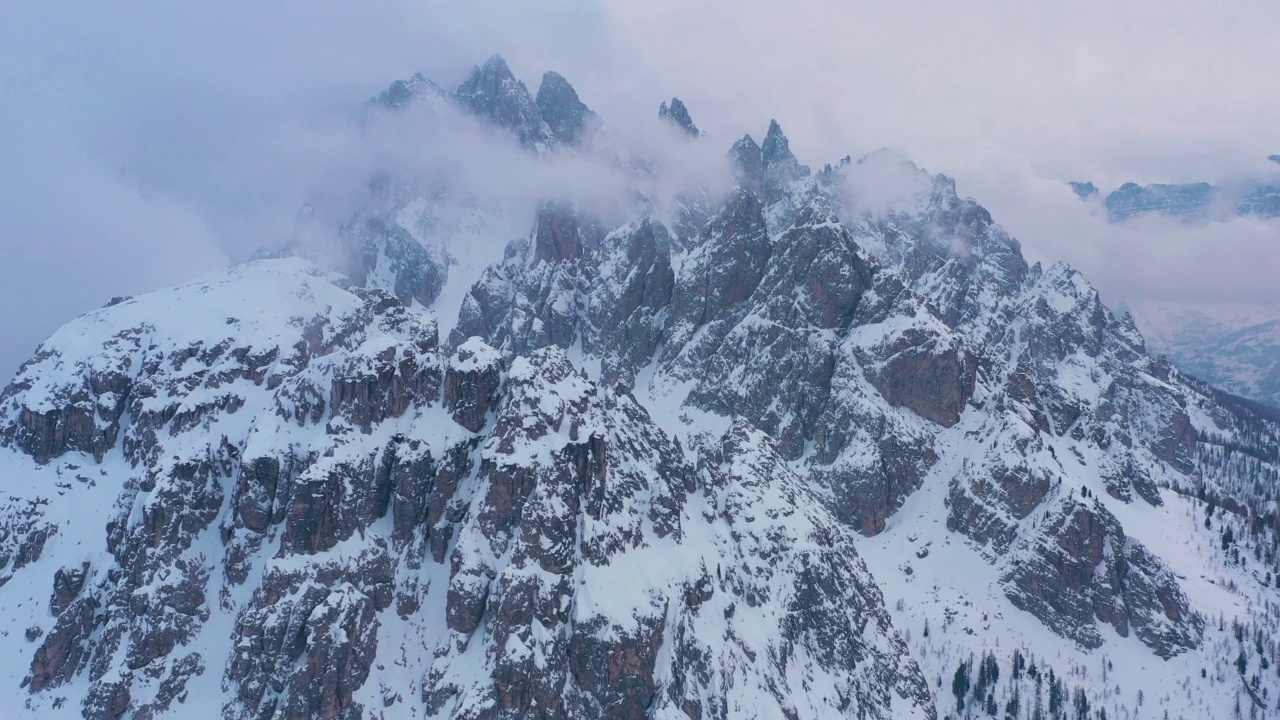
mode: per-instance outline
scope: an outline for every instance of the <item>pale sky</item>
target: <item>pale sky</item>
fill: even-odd
[[[1253,0],[1216,3],[1164,0],[1050,3],[793,0],[785,3],[680,1],[416,2],[401,0],[174,4],[163,1],[14,3],[0,28],[0,269],[0,374],[8,375],[57,325],[110,299],[177,283],[287,237],[300,204],[333,180],[351,149],[349,130],[364,101],[392,81],[420,70],[450,89],[490,53],[499,52],[533,90],[545,69],[561,71],[608,124],[622,127],[675,94],[685,100],[696,122],[724,149],[745,132],[761,137],[771,117],[780,120],[800,160],[815,165],[891,146],[930,170],[949,174],[1020,239],[1031,259],[1072,261],[1097,283],[1110,301],[1170,296],[1209,300],[1280,301],[1280,230],[1275,223],[1241,221],[1191,228],[1157,220],[1111,227],[1064,191],[1063,179],[1091,179],[1106,191],[1127,180],[1142,182],[1216,181],[1274,173],[1264,158],[1280,148],[1280,2]]]

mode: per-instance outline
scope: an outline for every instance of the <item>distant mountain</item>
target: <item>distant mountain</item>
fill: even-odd
[[[1214,188],[1207,183],[1194,183],[1170,185],[1156,184],[1141,186],[1134,183],[1126,183],[1106,197],[1104,201],[1110,220],[1121,221],[1139,215],[1157,213],[1180,218],[1188,218],[1202,214],[1206,211],[1214,197]]]
[[[1068,182],[1077,196],[1083,200],[1088,200],[1099,196],[1099,189],[1091,182]]]
[[[1221,219],[1235,215],[1248,215],[1266,218],[1280,217],[1280,180],[1225,186],[1217,186],[1204,182],[1173,184],[1150,184],[1124,183],[1102,199],[1110,222],[1123,222],[1134,217],[1151,214],[1159,214],[1185,221]],[[1094,183],[1073,181],[1068,183],[1079,198],[1086,201],[1102,196]],[[1280,155],[1271,155],[1269,159],[1280,163]]]

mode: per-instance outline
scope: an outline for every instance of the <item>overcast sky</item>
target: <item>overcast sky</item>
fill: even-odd
[[[1208,300],[1280,301],[1280,226],[1247,219],[1189,229],[1160,219],[1112,227],[1065,191],[1062,179],[1092,179],[1106,191],[1122,182],[1222,180],[1274,172],[1264,158],[1280,149],[1280,5],[1273,0],[1236,0],[1221,4],[1184,0],[1078,0],[1062,3],[794,0],[784,3],[716,3],[697,0],[500,2],[370,1],[172,3],[163,0],[98,3],[52,1],[9,6],[0,34],[0,374],[8,375],[59,324],[111,298],[174,284],[287,238],[300,204],[332,179],[363,101],[396,79],[420,70],[449,88],[492,52],[500,52],[532,89],[545,69],[559,69],[611,126],[654,113],[659,101],[676,94],[686,101],[697,123],[725,148],[744,132],[760,138],[772,116],[781,122],[802,162],[817,164],[892,146],[934,172],[947,172],[1022,241],[1031,259],[1072,261],[1103,289],[1109,300],[1179,297]]]

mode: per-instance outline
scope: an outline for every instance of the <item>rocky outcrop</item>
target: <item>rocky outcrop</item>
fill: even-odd
[[[47,501],[25,500],[10,495],[0,507],[0,587],[4,586],[16,573],[25,567],[40,560],[47,542],[58,533],[58,525],[47,520],[43,506],[47,505]]]
[[[1204,619],[1192,611],[1173,574],[1141,544],[1125,535],[1117,520],[1099,504],[1070,501],[1051,517],[1049,526],[1024,557],[1001,579],[1013,604],[1034,614],[1051,629],[1088,647],[1098,647],[1102,641],[1097,624],[1110,624],[1120,636],[1128,636],[1131,631],[1158,656],[1167,658],[1199,645],[1204,631]]]
[[[266,716],[289,718],[363,718],[363,709],[352,697],[367,679],[377,652],[376,602],[367,592],[338,577],[316,582],[302,576],[278,574],[266,577],[253,602],[238,619],[232,659],[225,675],[238,689],[237,702],[224,708],[224,716],[251,718]]]
[[[478,432],[485,425],[490,411],[494,406],[501,378],[501,355],[477,337],[472,337],[458,347],[449,362],[444,381],[444,402],[446,408],[457,423],[472,432]]]
[[[19,376],[0,396],[0,405],[7,405],[16,412],[16,422],[5,426],[0,436],[34,458],[38,462],[45,463],[67,452],[86,452],[99,461],[117,443],[121,417],[125,410],[133,385],[127,366],[104,367],[93,373],[69,379],[57,387],[45,390],[50,401],[42,406],[19,405],[15,400],[17,395],[36,389],[37,378],[33,368],[57,359],[57,353],[38,354],[19,370]],[[109,341],[120,354],[138,349],[142,341],[142,329],[123,332]]]
[[[577,343],[602,357],[606,382],[629,381],[650,359],[660,342],[675,282],[670,257],[674,244],[665,226],[646,218],[602,237],[594,221],[561,204],[548,204],[540,210],[531,243],[521,241],[510,245],[503,263],[488,270],[467,296],[449,343],[456,348],[470,337],[481,337],[508,359],[547,346],[570,347]]]
[[[666,227],[650,218],[620,229],[601,241],[611,250],[598,267],[599,273],[584,306],[590,327],[583,339],[584,349],[602,356],[601,381],[631,383],[637,372],[651,361],[663,339],[664,328],[675,291],[676,278],[671,259],[674,243]]]
[[[737,191],[727,200],[719,213],[711,219],[703,230],[698,246],[686,260],[674,292],[669,325],[673,342],[679,343],[696,328],[719,318],[729,308],[749,298],[764,276],[772,250],[770,245],[762,207],[755,195],[744,191]]]
[[[700,378],[687,400],[691,405],[722,414],[754,418],[759,427],[777,438],[786,457],[799,457],[820,412],[837,363],[835,343],[827,332],[848,327],[862,294],[870,287],[874,266],[820,205],[804,211],[790,230],[772,244],[759,224],[746,233],[738,233],[736,212],[725,216],[725,232],[711,236],[702,247],[705,254],[686,261],[691,281],[678,285],[674,323],[666,349],[668,363],[677,377]],[[748,267],[735,280],[733,263],[723,270],[716,266],[715,256],[735,257]],[[697,325],[684,318],[698,318]]]
[[[955,425],[975,390],[978,359],[942,322],[933,309],[907,288],[894,273],[882,273],[877,276],[868,301],[860,307],[854,319],[853,348],[868,382],[892,405],[906,407],[926,419],[944,426]]]
[[[60,615],[76,598],[85,584],[90,566],[88,562],[84,562],[78,567],[64,567],[55,572],[53,592],[49,602],[50,613],[55,616]]]

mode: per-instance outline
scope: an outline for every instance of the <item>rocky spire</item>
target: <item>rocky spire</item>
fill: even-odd
[[[761,196],[767,205],[777,199],[788,184],[809,174],[809,168],[799,163],[789,149],[789,142],[776,120],[771,120],[763,146],[757,144],[750,135],[746,135],[732,146],[729,155],[738,182],[743,188]]]
[[[522,145],[527,147],[548,146],[554,142],[554,136],[551,129],[543,119],[537,105],[524,84],[516,79],[501,56],[495,54],[481,67],[475,68],[469,78],[456,89],[455,98],[460,107],[470,113],[516,133]]]
[[[763,157],[761,148],[749,134],[738,140],[731,148],[729,154],[736,181],[745,189],[758,195],[761,191],[764,171],[763,166]]]
[[[542,118],[547,124],[556,140],[564,144],[576,144],[582,140],[598,120],[598,116],[583,103],[570,83],[561,75],[552,71],[544,73],[536,98],[536,103]]]
[[[765,163],[771,165],[796,161],[789,148],[789,142],[775,118],[771,119],[762,148]]]
[[[686,107],[680,99],[673,97],[670,103],[662,103],[659,110],[659,117],[669,121],[681,130],[692,137],[697,137],[702,134],[694,123]]]
[[[764,174],[764,190],[767,202],[772,201],[789,183],[809,174],[809,168],[800,164],[789,149],[789,142],[776,120],[771,120],[761,151]]]

